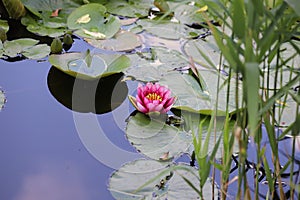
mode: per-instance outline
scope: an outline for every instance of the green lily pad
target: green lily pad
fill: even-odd
[[[5,41],[3,44],[4,54],[10,57],[14,57],[18,56],[18,54],[22,53],[24,50],[32,47],[38,43],[40,41],[28,38],[23,38],[25,39],[18,39],[10,41]]]
[[[59,12],[59,16],[55,17],[51,17],[52,11],[45,11],[41,14],[39,15],[42,17],[32,16],[28,14],[21,19],[21,23],[25,26],[26,26],[27,30],[33,33],[41,36],[58,37],[64,35],[67,31],[67,24],[66,24],[68,13],[65,11],[61,11]]]
[[[119,0],[117,1],[109,1],[105,6],[110,13],[121,16],[134,17],[143,17],[148,16],[148,12],[151,7],[153,7],[153,1],[151,0]]]
[[[30,59],[40,59],[46,57],[50,54],[50,47],[46,44],[38,44],[40,45],[36,45],[30,48],[24,50],[22,53],[24,56]]]
[[[193,58],[193,60],[199,64],[203,67],[210,69],[214,69],[218,68],[219,62],[221,56],[220,51],[213,38],[213,36],[209,36],[205,38],[205,40],[200,39],[196,40],[191,40],[186,42],[183,49],[186,55]],[[209,63],[207,60],[208,58],[210,61]]]
[[[206,88],[207,87],[201,88],[198,82],[191,76],[187,74],[181,74],[177,72],[170,72],[165,75],[159,82],[163,85],[167,85],[177,99],[173,107],[178,109],[183,110],[205,114],[211,114],[213,108],[211,104],[210,94]]]
[[[4,105],[6,102],[6,98],[3,90],[0,88],[0,111],[3,109]]]
[[[95,3],[91,3],[82,6],[74,10],[69,16],[67,22],[69,29],[76,30],[75,33],[81,36],[86,38],[101,39],[105,39],[113,37],[120,29],[121,24],[118,18],[107,13],[106,9],[103,5]]]
[[[113,51],[131,51],[138,47],[142,45],[142,44],[139,38],[136,34],[126,31],[120,31],[112,38],[105,40],[86,39],[87,42],[93,46],[97,48]]]
[[[77,52],[69,53],[58,55],[49,55],[49,62],[54,66],[64,72],[74,77],[85,79],[93,79],[108,76],[112,74],[119,73],[123,71],[130,66],[130,60],[127,56],[114,54],[113,55],[97,54],[91,54],[89,51],[81,53]]]
[[[126,130],[126,134],[127,138],[134,147],[140,152],[150,158],[156,160],[169,160],[177,157],[186,152],[190,146],[192,142],[191,135],[173,126],[168,125],[165,123],[165,119],[151,118],[141,113],[137,113],[136,115],[131,117],[128,122]]]
[[[68,9],[73,9],[80,6],[82,4],[82,0],[66,0],[62,1],[52,0],[22,0],[22,3],[33,13],[38,15],[39,11],[53,11],[57,9],[67,10]]]
[[[154,35],[158,37],[173,40],[178,40],[182,38],[193,38],[201,34],[205,33],[204,30],[199,30],[190,28],[187,26],[178,22],[174,22],[166,19],[161,20],[143,19],[142,19],[137,22],[138,25],[142,26],[144,30],[145,30],[149,33]]]
[[[50,48],[48,45],[44,44],[36,44],[40,41],[28,38],[24,38],[22,39],[18,39],[10,41],[5,41],[2,46],[1,44],[0,47],[0,54],[2,58],[3,56],[4,55],[10,57],[17,57],[18,55],[22,55],[30,59],[40,59],[45,57],[49,55],[50,53]]]
[[[67,24],[67,19],[72,10],[78,7],[82,4],[82,0],[66,0],[62,1],[52,0],[22,0],[27,9],[31,11],[35,15],[28,14],[21,19],[22,24],[26,26],[27,30],[38,35],[44,36],[57,37],[64,35],[68,31]],[[58,11],[57,16],[52,15],[54,10]]]
[[[152,160],[148,160],[138,159],[140,160],[133,161],[124,165],[118,170],[113,173],[109,182],[109,189],[114,198],[118,200],[128,199],[126,200],[158,199],[166,199],[170,200],[185,199],[199,199],[198,193],[189,185],[184,181],[183,177],[190,181],[196,188],[199,186],[199,179],[197,175],[198,173],[195,168],[182,164],[174,164],[168,165],[165,163],[159,162]],[[204,186],[204,199],[212,199],[212,193],[211,195],[212,188],[211,183],[207,182]]]
[[[165,74],[173,71],[187,66],[188,62],[184,56],[180,52],[163,47],[152,47],[149,52],[141,53],[134,54],[129,56],[132,62],[131,66],[125,73],[128,77],[145,82],[152,81],[157,81],[161,79]]]

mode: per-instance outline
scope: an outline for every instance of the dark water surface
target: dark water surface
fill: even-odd
[[[116,115],[111,112],[96,115],[90,113],[82,114],[74,112],[58,101],[49,90],[47,82],[48,73],[51,67],[48,62],[22,61],[11,63],[0,60],[0,85],[5,92],[7,99],[4,109],[0,113],[0,200],[32,200],[36,199],[51,200],[106,200],[113,199],[107,188],[109,176],[123,162],[138,155],[127,153],[134,151],[125,138],[124,134],[125,118],[128,113],[128,102],[126,97],[122,105],[115,110]],[[99,147],[99,141],[91,136],[87,142],[83,132],[79,133],[74,115],[93,116],[107,137],[106,139],[117,147],[122,147],[128,155],[121,159],[116,155],[118,151],[112,152],[111,147],[105,147],[106,143]],[[91,145],[85,143],[93,141]],[[102,154],[99,158],[97,154]],[[106,159],[103,163],[101,159]],[[97,131],[93,130],[95,135]]]

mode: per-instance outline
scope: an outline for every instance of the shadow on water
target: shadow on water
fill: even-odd
[[[126,82],[122,82],[123,73],[116,74],[106,77],[100,79],[92,80],[83,80],[77,79],[68,75],[52,66],[49,72],[47,79],[48,86],[49,90],[56,100],[66,107],[74,111],[81,112],[85,113],[90,112],[98,114],[101,114],[109,112],[121,105],[126,98],[128,94],[128,88]],[[76,93],[80,95],[74,96],[74,85],[76,81]],[[91,89],[91,88],[95,88],[95,91]]]

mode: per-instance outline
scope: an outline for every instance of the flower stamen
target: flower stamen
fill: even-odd
[[[146,97],[147,99],[152,100],[159,100],[161,102],[162,101],[162,97],[156,93],[149,93]]]

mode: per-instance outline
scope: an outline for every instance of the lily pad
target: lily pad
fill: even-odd
[[[191,76],[187,74],[181,74],[178,72],[170,72],[165,75],[159,82],[163,85],[167,85],[177,99],[173,107],[178,109],[183,110],[205,114],[211,114],[213,108],[210,97],[209,93],[205,86],[202,88],[196,80]]]
[[[87,42],[93,46],[97,48],[113,51],[131,51],[136,48],[142,45],[142,44],[139,38],[136,34],[126,31],[120,31],[112,38],[105,40],[86,39]]]
[[[40,44],[35,46],[34,46],[31,48],[27,49],[26,48],[22,54],[26,57],[30,59],[40,59],[46,57],[50,54],[50,47],[46,44]]]
[[[54,66],[64,72],[74,77],[85,79],[93,79],[108,76],[112,74],[118,73],[123,71],[130,66],[130,60],[127,56],[114,54],[113,55],[99,54],[93,54],[88,51],[80,53],[78,52],[69,53],[58,55],[49,55],[49,62]]]
[[[37,45],[37,43],[40,41],[28,38],[24,38],[22,39],[18,39],[10,41],[6,41],[3,43],[2,50],[2,55],[5,55],[9,57],[16,57],[21,54],[22,55],[30,59],[40,59],[45,57],[49,55],[50,51],[50,47],[49,46],[45,44],[41,44]]]
[[[41,36],[58,37],[64,35],[67,31],[67,24],[66,24],[68,13],[64,11],[60,11],[58,16],[56,17],[51,17],[52,11],[45,11],[39,16],[41,17],[33,16],[32,16],[28,14],[21,19],[21,23],[25,26],[27,30],[33,33]]]
[[[213,36],[209,36],[205,38],[205,40],[200,39],[187,41],[184,46],[184,51],[187,56],[192,57],[194,61],[201,65],[203,67],[210,69],[216,69],[219,64],[219,61],[221,56],[220,51],[213,38]],[[207,60],[208,58],[210,61],[209,63]]]
[[[109,1],[105,6],[110,13],[121,16],[134,17],[144,17],[148,16],[148,12],[151,7],[153,7],[153,1],[151,0],[119,0],[117,1]]]
[[[156,160],[168,160],[176,158],[187,151],[192,142],[191,135],[173,126],[167,125],[163,119],[151,118],[141,113],[138,113],[129,119],[126,130],[126,134],[127,138],[134,147],[140,152],[150,158]]]
[[[105,39],[113,37],[119,30],[121,25],[120,21],[117,17],[113,16],[106,12],[106,8],[102,5],[97,3],[91,3],[82,6],[74,10],[69,16],[67,22],[69,29],[76,30],[75,33],[81,36],[86,38],[101,39]]]
[[[131,67],[124,73],[128,76],[138,80],[146,82],[151,81],[157,81],[161,79],[165,74],[173,71],[174,70],[186,67],[188,64],[188,62],[184,56],[180,52],[163,47],[152,47],[149,52],[142,53],[140,52],[136,54],[129,56],[132,62]]]
[[[66,0],[62,1],[52,0],[22,0],[22,2],[27,8],[28,9],[35,14],[39,15],[39,11],[53,11],[57,9],[67,10],[68,9],[73,9],[80,6],[82,4],[82,0]]]
[[[205,33],[205,31],[203,30],[199,30],[190,28],[187,26],[178,22],[174,22],[166,19],[161,20],[143,19],[142,19],[137,22],[138,25],[142,26],[144,30],[145,30],[149,33],[154,35],[158,37],[173,40],[178,40],[182,38],[192,38],[196,37],[201,34]]]
[[[67,19],[72,10],[78,7],[82,4],[82,0],[66,0],[62,1],[52,0],[22,0],[27,9],[31,11],[34,15],[29,13],[21,19],[22,24],[26,26],[27,30],[38,35],[44,36],[57,37],[64,35],[68,31],[67,24]]]
[[[0,88],[0,111],[3,109],[4,105],[6,102],[6,98],[3,90]]]
[[[109,182],[109,189],[114,198],[118,200],[149,199],[166,199],[170,200],[185,199],[199,199],[198,193],[189,185],[184,181],[183,177],[190,181],[196,188],[200,185],[199,180],[197,176],[198,172],[195,168],[182,164],[174,164],[168,165],[164,163],[151,160],[145,160],[141,159],[139,160],[133,161],[124,165],[118,170],[113,173]],[[212,188],[211,183],[207,182],[204,186],[204,195],[205,199],[212,199],[212,193],[211,195]]]

